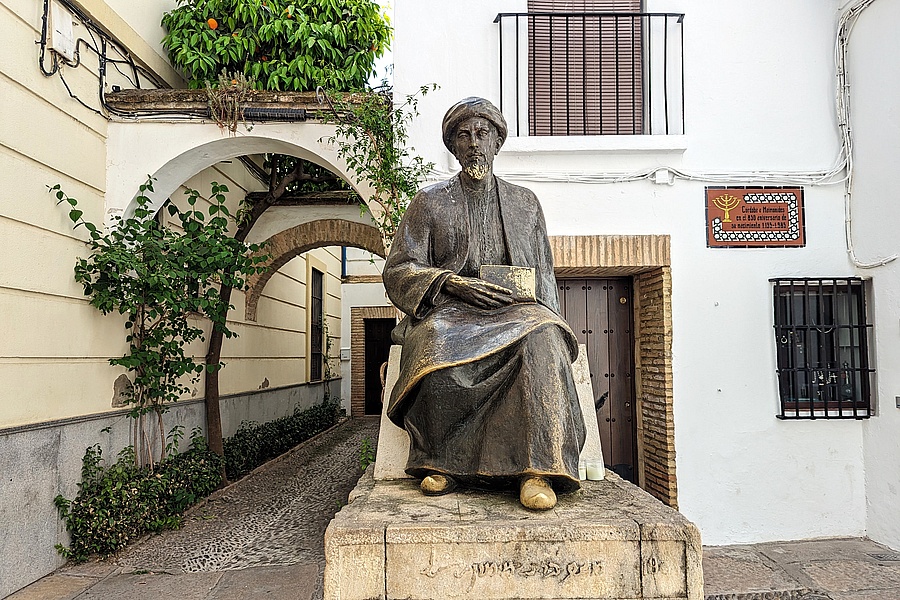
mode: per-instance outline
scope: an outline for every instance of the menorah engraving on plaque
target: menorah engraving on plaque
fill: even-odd
[[[723,223],[728,223],[732,222],[730,218],[730,211],[736,208],[740,204],[741,200],[734,196],[728,194],[724,194],[713,199],[713,204],[719,209],[724,211],[724,216]]]

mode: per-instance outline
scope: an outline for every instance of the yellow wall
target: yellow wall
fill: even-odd
[[[107,120],[70,97],[58,75],[43,77],[37,64],[43,3],[32,0],[0,0],[0,30],[4,35],[4,52],[0,53],[0,197],[0,382],[0,428],[113,410],[113,382],[124,370],[111,367],[107,360],[125,353],[123,318],[115,315],[104,316],[91,306],[72,276],[75,260],[87,253],[84,230],[73,231],[65,210],[46,189],[57,183],[78,200],[87,220],[101,225],[105,207]],[[256,390],[268,380],[268,388],[304,383],[306,370],[305,259],[301,255],[273,277],[260,301],[258,323],[243,323],[243,294],[233,296],[232,327],[242,337],[225,342],[223,357],[228,364],[222,375],[222,394]],[[228,184],[233,205],[247,190],[260,188],[237,160],[208,169],[185,183],[207,194],[210,180]],[[64,67],[62,73],[72,92],[93,108],[99,108],[96,56],[82,48],[82,67]],[[337,337],[340,331],[340,249],[318,249],[314,255],[327,265],[329,331]],[[140,40],[136,32],[118,21],[119,37]],[[125,80],[112,71],[109,83],[130,87]],[[103,13],[104,2],[91,1],[93,9]],[[199,356],[205,355],[205,345],[191,348]],[[156,47],[158,40],[148,40],[143,48]],[[202,381],[195,386],[197,395],[203,394]],[[134,152],[140,152],[140,139],[135,140]],[[337,339],[333,345],[335,355],[341,344]]]
[[[4,115],[0,138],[0,353],[0,426],[16,425],[109,409],[112,397],[112,382],[119,372],[107,365],[107,358],[125,351],[121,322],[103,317],[88,304],[71,273],[76,257],[85,255],[84,232],[74,233],[64,209],[56,206],[46,187],[58,183],[78,199],[87,219],[102,223],[104,205],[106,120],[70,99],[59,78],[41,76],[37,61],[42,3],[25,0],[0,0],[0,27],[4,34],[4,51],[0,57],[0,114]],[[65,76],[74,93],[89,99],[96,98],[98,81],[91,68],[65,70]],[[85,55],[85,63],[90,67],[93,57]]]

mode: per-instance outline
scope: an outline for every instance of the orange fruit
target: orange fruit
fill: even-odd
[[[207,23],[210,28],[210,29],[215,30],[218,28],[218,24],[216,20],[213,18],[208,18]]]

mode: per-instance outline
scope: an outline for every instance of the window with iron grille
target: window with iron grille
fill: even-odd
[[[774,312],[777,365],[781,410],[778,419],[826,419],[866,418],[872,415],[871,394],[871,377],[874,370],[869,367],[868,339],[871,326],[866,320],[865,284],[861,278],[780,278],[771,280],[774,285]]]
[[[323,361],[323,340],[324,334],[323,321],[324,317],[323,304],[323,273],[312,267],[310,281],[310,351],[309,355],[310,365],[310,381],[318,381],[322,379]]]

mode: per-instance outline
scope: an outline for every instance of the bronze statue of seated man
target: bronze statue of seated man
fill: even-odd
[[[543,212],[533,192],[493,176],[493,161],[509,132],[502,114],[487,99],[467,98],[450,108],[443,120],[443,142],[461,164],[462,172],[448,180],[422,189],[413,199],[399,227],[382,276],[391,301],[407,315],[393,334],[402,347],[400,374],[388,404],[388,418],[408,432],[411,446],[405,472],[420,479],[423,494],[445,494],[459,485],[490,489],[518,487],[521,504],[530,509],[549,509],[556,505],[556,492],[565,493],[579,489],[578,459],[585,437],[585,427],[570,366],[577,356],[577,340],[559,313],[559,300]],[[480,278],[485,266],[504,265],[533,269],[533,297]]]

